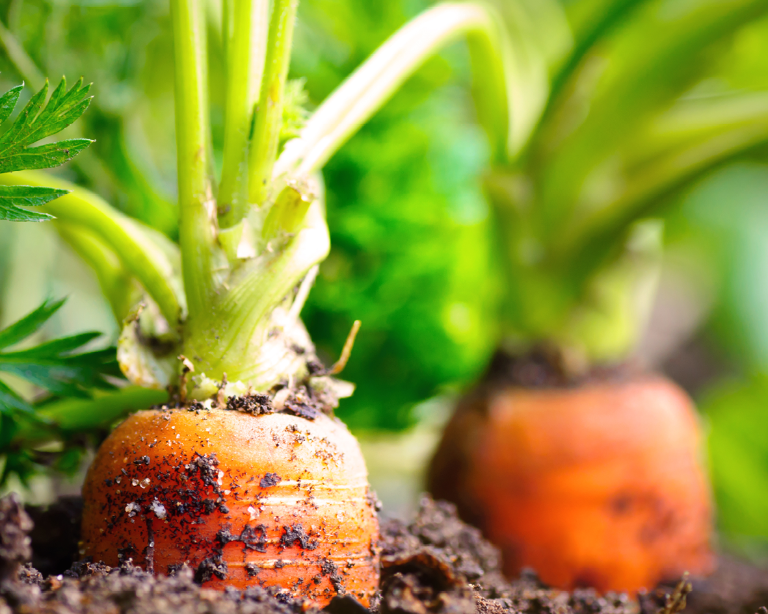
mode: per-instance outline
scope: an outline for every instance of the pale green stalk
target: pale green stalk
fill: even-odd
[[[627,167],[640,167],[657,162],[662,156],[687,147],[693,147],[721,134],[751,127],[758,133],[762,127],[768,125],[768,92],[752,92],[683,100],[654,120],[627,148]]]
[[[570,79],[582,63],[585,57],[593,48],[595,44],[611,33],[615,28],[635,10],[649,0],[610,0],[601,15],[594,16],[590,19],[564,64],[558,69],[552,81],[550,102],[556,101]],[[547,115],[551,110],[551,103],[543,113]]]
[[[218,197],[219,222],[222,228],[232,226],[245,216],[248,203],[248,147],[254,107],[259,97],[266,56],[269,13],[269,0],[225,0],[224,32],[226,57],[227,80],[223,154],[223,165]]]
[[[184,283],[188,306],[188,325],[193,325],[195,319],[206,313],[215,289],[214,276],[214,254],[216,235],[216,207],[210,174],[211,167],[209,154],[210,125],[207,98],[205,22],[203,0],[170,0],[174,38],[176,127],[179,204],[179,239],[181,250]]]
[[[277,156],[282,116],[283,100],[289,65],[298,0],[274,0],[269,30],[269,42],[263,84],[259,98],[249,156],[249,199],[252,204],[263,205],[268,199],[273,167]]]
[[[134,275],[157,304],[170,327],[175,330],[183,316],[184,308],[184,296],[171,283],[174,276],[173,266],[164,253],[148,237],[140,224],[112,208],[100,197],[86,190],[39,171],[26,171],[0,175],[0,185],[39,185],[69,190],[70,193],[55,200],[40,209],[54,216],[68,225],[89,230],[109,245],[119,257],[124,267]]]
[[[554,255],[553,260],[559,262],[570,271],[575,279],[581,279],[595,269],[599,263],[622,238],[628,226],[636,220],[652,215],[666,203],[670,195],[706,172],[768,143],[768,121],[759,126],[751,125],[732,130],[681,149],[661,158],[642,172],[636,173],[623,192],[614,201],[573,229],[568,241],[564,241]]]
[[[117,420],[132,411],[143,409],[165,402],[169,396],[166,391],[151,390],[134,386],[131,386],[113,391],[95,391],[93,399],[71,398],[49,403],[36,409],[36,415],[55,424],[53,429],[42,428],[39,423],[22,423],[13,440],[23,442],[27,445],[32,444],[39,444],[60,439],[60,431],[76,433],[96,428],[107,428]]]
[[[92,232],[66,223],[60,220],[54,225],[62,238],[82,260],[90,266],[96,276],[103,294],[107,299],[117,322],[122,322],[140,297],[140,287],[136,284],[134,276],[125,268],[114,251]]]
[[[284,305],[286,317],[280,323],[272,320],[275,308],[281,305],[312,268],[326,257],[330,249],[330,240],[322,205],[315,201],[301,227],[293,237],[272,253],[266,253],[254,260],[231,280],[231,287],[216,304],[205,324],[190,331],[185,340],[184,352],[186,356],[195,356],[196,371],[202,371],[209,377],[220,379],[225,372],[230,382],[239,380],[266,390],[295,372],[290,343],[286,346],[277,336],[270,347],[271,332],[278,328],[285,332],[300,325],[295,316],[290,316],[289,305]],[[305,358],[299,354],[299,362],[305,363]]]
[[[31,88],[37,91],[43,87],[45,78],[26,51],[16,38],[4,24],[0,21],[0,45],[6,53],[7,56],[22,78]]]
[[[335,153],[364,122],[368,120],[423,63],[441,49],[463,36],[467,36],[478,59],[483,57],[485,65],[475,75],[476,89],[483,94],[483,115],[492,124],[487,128],[491,136],[494,159],[502,156],[507,146],[509,97],[507,95],[504,62],[505,49],[499,23],[492,12],[478,4],[443,4],[427,11],[408,24],[386,42],[321,105],[308,122],[298,139],[288,145],[276,164],[274,175],[292,174],[305,176],[318,169]]]
[[[297,181],[287,187],[286,201],[301,201],[311,190],[300,187],[343,143],[365,121],[376,112],[405,80],[439,49],[464,35],[468,36],[476,64],[483,67],[476,79],[485,97],[481,106],[483,118],[494,125],[494,151],[506,151],[509,99],[507,95],[503,35],[492,13],[482,6],[465,4],[447,4],[428,11],[395,35],[348,79],[320,108],[308,123],[299,140],[281,156],[275,169],[268,174],[250,174],[251,184],[265,187],[258,197],[251,196],[251,203],[262,203],[273,198],[265,181],[289,171]],[[276,343],[274,348],[265,350],[272,342],[268,336],[271,329],[280,327],[274,320],[277,306],[285,306],[286,298],[311,268],[326,256],[329,248],[327,231],[320,204],[315,201],[294,234],[267,230],[266,235],[276,241],[274,253],[266,252],[238,270],[228,282],[228,289],[212,307],[205,326],[197,326],[185,339],[184,355],[195,357],[196,368],[213,378],[227,374],[228,380],[270,385],[290,373],[293,366],[290,348]],[[281,62],[287,57],[279,49],[281,27],[292,23],[292,16],[279,12],[272,19],[272,42],[279,50],[269,54],[252,143],[251,158],[271,166],[271,149],[258,148],[257,143],[268,141],[276,148],[278,117],[268,115],[277,108],[268,104],[270,93],[283,90],[286,71]],[[300,223],[305,207],[285,207],[291,211],[289,227]]]

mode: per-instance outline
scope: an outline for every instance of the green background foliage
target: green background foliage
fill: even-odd
[[[487,146],[474,117],[474,109],[468,92],[469,70],[465,49],[453,48],[446,56],[432,61],[330,161],[325,171],[332,250],[304,312],[305,320],[327,363],[334,360],[354,319],[362,320],[362,328],[343,377],[357,384],[355,396],[342,402],[339,414],[354,428],[398,429],[410,423],[410,406],[449,384],[466,383],[479,372],[493,345],[494,321],[489,255],[488,212],[478,180],[487,161]],[[306,86],[312,100],[322,99],[401,24],[427,6],[427,2],[337,3],[330,0],[311,0],[302,4],[293,71],[307,78]]]

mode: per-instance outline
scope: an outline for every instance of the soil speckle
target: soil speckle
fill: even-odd
[[[227,409],[255,415],[261,415],[275,412],[270,395],[264,394],[250,394],[248,395],[230,397],[227,402]]]
[[[278,484],[281,480],[280,476],[274,473],[267,472],[261,479],[259,484],[261,488],[266,488],[274,486]]]
[[[317,548],[317,542],[310,539],[300,522],[289,527],[284,525],[283,530],[283,534],[280,539],[280,543],[283,548],[289,548],[297,543],[304,550],[313,550]]]
[[[194,576],[194,581],[200,584],[208,581],[214,577],[214,576],[222,580],[226,578],[228,570],[227,563],[222,560],[221,556],[214,556],[204,559],[197,569]]]

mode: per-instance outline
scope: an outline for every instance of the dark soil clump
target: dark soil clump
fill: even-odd
[[[0,500],[0,581],[4,582],[13,579],[20,564],[30,560],[32,555],[31,540],[28,534],[33,528],[32,520],[26,512],[16,496],[12,494]]]
[[[697,614],[766,614],[764,610],[768,604],[768,567],[759,566],[728,556],[720,556],[716,572],[706,579],[695,579],[691,581],[692,591],[688,597],[685,611]],[[639,596],[643,614],[655,614],[664,603],[664,594],[669,592],[669,587],[661,587],[655,591]]]
[[[271,397],[266,394],[249,394],[251,395],[233,396],[227,400],[227,409],[255,415],[260,415],[274,412]]]
[[[637,375],[641,368],[631,361],[612,365],[597,366],[585,371],[578,366],[570,364],[562,354],[540,347],[521,355],[513,355],[500,350],[495,353],[481,381],[481,387],[488,386],[493,388],[517,386],[529,389],[545,389],[578,387],[593,381],[622,381]]]
[[[531,572],[510,583],[501,576],[499,554],[477,531],[459,520],[452,505],[425,498],[413,522],[387,521],[381,526],[382,578],[380,593],[369,611],[349,596],[337,596],[325,610],[334,614],[674,614],[677,608],[664,607],[677,603],[673,586],[640,596],[638,603],[623,595],[599,595],[592,590],[560,591],[543,587]],[[213,560],[195,571],[183,565],[168,577],[155,577],[133,566],[129,560],[117,569],[86,561],[75,562],[62,574],[45,576],[25,561],[31,560],[60,561],[71,555],[71,544],[57,543],[44,535],[61,528],[48,523],[31,534],[31,519],[14,497],[0,499],[0,568],[4,574],[0,580],[0,614],[108,614],[302,614],[304,606],[276,590],[256,587],[243,591],[230,590],[221,592],[201,588],[198,583],[205,575],[220,572],[220,562]],[[695,582],[685,611],[694,614],[756,614],[759,607],[768,604],[768,572],[730,559],[723,559],[719,572],[705,582]],[[45,514],[64,514],[53,507],[46,511],[32,510],[36,518],[54,518]],[[331,561],[322,572],[332,577],[339,572]],[[295,539],[302,539],[298,527],[290,527]]]
[[[638,606],[625,595],[608,595],[602,598],[590,589],[571,593],[549,589],[540,584],[532,572],[523,574],[519,579],[509,583],[501,574],[501,563],[498,550],[482,538],[479,531],[458,519],[453,505],[424,498],[414,521],[409,524],[388,521],[382,528],[382,586],[380,611],[384,614],[497,614],[508,613],[545,614],[635,614]]]
[[[266,414],[281,413],[298,416],[310,420],[314,420],[321,414],[333,416],[333,411],[338,405],[338,399],[333,392],[315,388],[307,383],[291,388],[277,386],[273,394],[253,393],[230,397],[225,401],[221,399],[212,401],[211,408],[222,408],[232,411],[236,411],[257,416]],[[154,406],[151,408],[165,411],[182,410],[197,412],[205,411],[206,407],[201,401],[188,404],[179,399],[172,402]]]

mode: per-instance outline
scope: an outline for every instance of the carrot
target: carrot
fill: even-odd
[[[452,419],[430,468],[429,485],[434,495],[456,502],[464,515],[477,522],[488,536],[502,548],[505,573],[512,575],[527,566],[533,567],[545,583],[564,588],[592,586],[602,591],[650,589],[661,580],[679,577],[685,570],[698,575],[709,572],[713,563],[709,544],[713,512],[707,482],[699,457],[700,430],[691,402],[683,391],[663,377],[649,376],[623,381],[594,382],[577,388],[537,390],[514,387],[481,393],[465,400]]]
[[[85,504],[82,526],[83,554],[113,566],[129,560],[155,573],[168,574],[183,564],[191,565],[204,586],[221,590],[228,586],[243,589],[255,585],[280,588],[317,606],[325,606],[334,595],[348,593],[367,606],[378,584],[377,522],[374,497],[370,496],[365,465],[357,442],[340,422],[323,414],[312,420],[278,413],[255,416],[233,410],[146,410],[129,417],[103,443],[89,471],[83,489]]]

